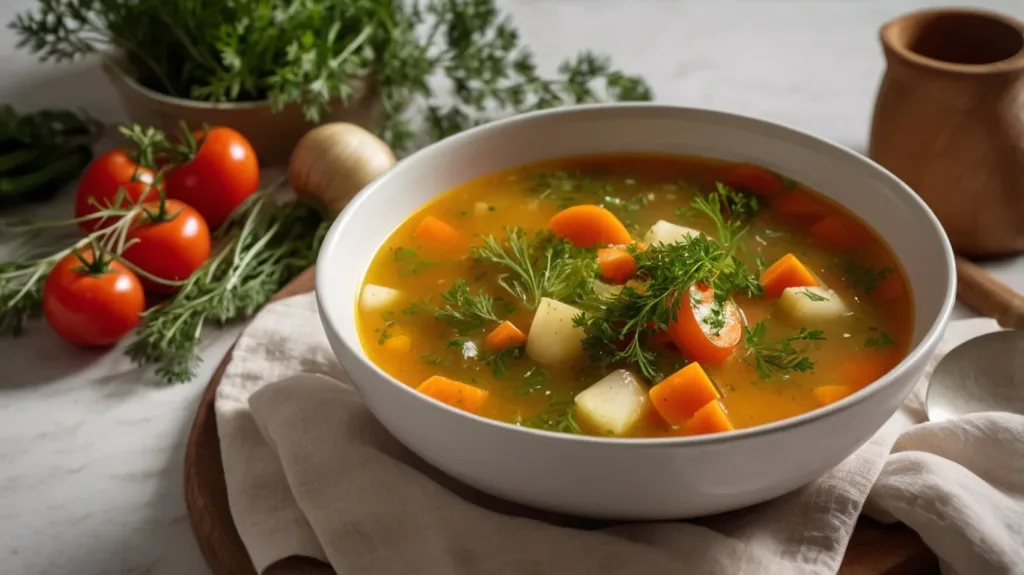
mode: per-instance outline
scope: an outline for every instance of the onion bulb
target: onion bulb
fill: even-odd
[[[318,201],[333,216],[338,215],[355,194],[396,163],[396,157],[388,145],[367,130],[352,123],[336,122],[316,127],[301,138],[292,153],[289,163],[289,182],[297,194]]]

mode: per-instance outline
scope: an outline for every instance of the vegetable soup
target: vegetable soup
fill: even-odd
[[[544,430],[603,436],[654,437],[722,432],[792,417],[842,399],[885,374],[905,356],[911,336],[912,309],[908,287],[893,256],[875,233],[844,209],[797,182],[757,166],[701,158],[648,154],[618,154],[567,158],[520,167],[474,180],[442,194],[409,217],[382,245],[369,268],[357,306],[358,328],[367,357],[394,378],[442,402],[486,417]]]

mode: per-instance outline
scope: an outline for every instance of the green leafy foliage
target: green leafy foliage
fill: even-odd
[[[809,330],[802,327],[796,334],[773,341],[767,340],[768,322],[762,321],[752,327],[744,326],[745,338],[745,343],[747,347],[746,360],[752,362],[760,378],[764,380],[770,379],[775,376],[783,376],[793,372],[807,372],[814,369],[815,363],[793,345],[798,342],[820,341],[826,339],[821,329]]]
[[[334,101],[352,98],[360,87],[379,89],[385,111],[377,132],[396,149],[406,149],[413,141],[413,131],[404,114],[415,104],[423,105],[431,138],[441,138],[481,122],[491,113],[514,112],[601,100],[649,100],[652,92],[642,80],[612,68],[608,58],[586,51],[561,63],[554,79],[539,76],[532,51],[521,45],[518,33],[493,0],[428,0],[424,2],[396,0],[175,0],[39,0],[35,9],[17,15],[9,25],[19,36],[19,45],[47,60],[70,60],[113,47],[121,51],[133,76],[145,87],[173,96],[213,102],[269,100],[275,110],[298,104],[308,120],[321,120]],[[435,75],[446,77],[454,100],[451,104],[438,104]]]
[[[66,110],[46,109],[21,114],[9,105],[0,105],[0,208],[47,200],[80,175],[92,158],[91,145],[101,131],[102,125],[90,116]]]
[[[477,261],[497,266],[502,272],[497,281],[500,285],[530,309],[535,309],[544,296],[569,303],[577,301],[592,294],[592,281],[599,267],[594,252],[573,247],[570,243],[554,238],[548,231],[530,235],[519,227],[506,228],[506,236],[502,241],[493,236],[482,237],[483,246],[473,247],[473,256]]]
[[[220,251],[195,272],[171,299],[148,310],[136,331],[138,337],[125,351],[139,365],[155,364],[157,374],[169,383],[185,382],[192,378],[200,361],[197,349],[204,325],[210,321],[221,324],[251,316],[292,278],[314,263],[320,244],[329,224],[316,209],[303,203],[276,204],[272,187],[251,196],[237,219],[228,224]]]
[[[736,292],[754,296],[764,292],[758,281],[736,255],[737,242],[745,230],[738,218],[726,218],[720,191],[693,199],[691,210],[705,215],[715,223],[719,236],[717,241],[701,234],[677,243],[656,245],[641,251],[631,246],[640,285],[626,285],[615,297],[587,298],[581,306],[585,312],[573,319],[576,325],[584,328],[586,335],[584,342],[592,361],[600,365],[633,365],[649,382],[663,379],[657,364],[658,354],[648,342],[653,333],[665,330],[677,317],[680,295],[686,293],[694,283],[701,282],[713,288],[716,301],[706,319],[712,333],[725,327],[724,304]]]
[[[575,419],[576,405],[571,401],[552,401],[541,412],[530,417],[521,419],[516,422],[520,425],[537,429],[566,433],[581,434],[582,430]]]
[[[494,308],[495,299],[479,288],[476,294],[472,293],[466,281],[462,279],[456,279],[448,290],[441,295],[442,306],[433,310],[434,317],[444,322],[461,333],[480,329],[489,323],[499,323],[503,320],[496,315]]]

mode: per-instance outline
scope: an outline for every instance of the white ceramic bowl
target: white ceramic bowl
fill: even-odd
[[[422,458],[453,477],[492,495],[546,510],[596,518],[643,520],[687,518],[731,510],[774,498],[815,479],[858,449],[888,420],[919,379],[944,330],[954,301],[955,277],[952,249],[937,219],[911,189],[878,165],[847,149],[785,126],[722,112],[648,104],[618,104],[559,109],[527,114],[469,130],[412,154],[357,195],[331,227],[317,261],[316,294],[321,317],[332,348],[373,414],[394,436]],[[908,357],[886,376],[836,404],[793,418],[725,434],[679,438],[617,439],[559,434],[519,427],[465,413],[424,396],[387,375],[365,358],[353,317],[360,285],[373,255],[390,233],[423,203],[467,180],[533,161],[582,154],[626,151],[668,152],[754,162],[799,180],[836,200],[867,221],[889,243],[907,273],[914,298],[914,345]]]

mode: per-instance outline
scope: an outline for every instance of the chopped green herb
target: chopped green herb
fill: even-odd
[[[412,302],[402,309],[402,315],[409,316],[416,315],[420,313],[431,312],[432,308],[430,296],[426,296],[421,300]]]
[[[452,327],[462,333],[482,328],[489,322],[499,323],[503,320],[494,313],[494,299],[480,288],[474,296],[465,280],[457,279],[447,291],[442,294],[443,306],[433,310],[434,317],[447,323]]]
[[[496,211],[496,207],[492,205],[489,205],[488,207],[488,211],[491,212],[492,212]]]
[[[866,348],[882,348],[891,347],[897,345],[896,343],[887,332],[882,332],[876,327],[872,327],[868,329],[875,334],[867,338],[864,344]]]
[[[726,320],[724,312],[724,303],[716,298],[712,303],[709,311],[702,321],[709,329],[712,335],[716,337],[720,335],[721,331],[726,326]],[[697,294],[696,290],[692,290],[690,295]],[[702,303],[702,300],[698,294],[698,303]]]
[[[850,257],[847,257],[844,261],[842,268],[842,272],[848,282],[852,285],[868,294],[872,293],[885,278],[896,270],[889,267],[877,268],[859,263]]]
[[[523,384],[515,391],[519,395],[529,395],[544,388],[547,383],[547,375],[541,368],[534,366],[529,368],[523,377]]]
[[[380,336],[378,340],[378,345],[384,345],[385,343],[389,338],[390,337],[389,333],[386,328],[385,330],[384,330],[380,332]]]
[[[412,275],[418,275],[424,271],[438,265],[437,263],[422,259],[416,249],[402,247],[392,248],[393,257],[395,262],[398,267],[398,273],[399,277],[406,277]]]
[[[821,329],[809,330],[802,328],[794,335],[786,337],[776,341],[766,341],[768,325],[764,320],[751,327],[744,326],[745,342],[747,347],[746,360],[751,360],[760,378],[764,380],[771,379],[775,374],[784,376],[791,372],[805,372],[813,370],[815,363],[794,347],[794,342],[807,341],[819,341],[825,339]]]
[[[819,294],[812,292],[806,289],[799,292],[802,295],[808,299],[815,302],[821,302],[828,301],[828,298]]]
[[[574,418],[576,407],[572,401],[552,401],[543,411],[531,417],[518,421],[518,425],[544,430],[578,434],[583,433]]]
[[[544,296],[570,302],[592,293],[592,280],[597,271],[597,261],[591,252],[575,248],[568,242],[556,239],[547,232],[541,232],[530,238],[521,228],[506,228],[507,238],[501,242],[493,236],[483,237],[484,245],[473,249],[473,257],[480,261],[500,266],[507,272],[498,277],[498,283],[530,309],[536,308]]]
[[[484,362],[492,368],[492,374],[495,379],[501,379],[508,373],[508,361],[518,359],[523,356],[523,347],[514,347],[504,349],[484,358]]]

